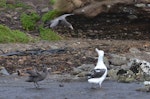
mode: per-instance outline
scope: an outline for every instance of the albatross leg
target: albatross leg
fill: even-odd
[[[91,85],[90,88],[93,89],[97,89],[97,85],[92,83],[89,85]]]

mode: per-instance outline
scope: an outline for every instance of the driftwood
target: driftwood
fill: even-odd
[[[65,49],[53,49],[45,50],[39,49],[35,49],[23,51],[19,51],[6,53],[0,54],[0,56],[15,56],[13,55],[19,56],[23,56],[32,55],[36,55],[49,54],[62,54],[67,52],[67,49],[63,48]]]
[[[81,14],[86,16],[89,17],[94,17],[103,12],[109,12],[111,10],[112,12],[113,7],[119,4],[126,5],[130,5],[137,6],[135,5],[140,4],[142,3],[146,5],[144,6],[143,6],[140,8],[144,11],[150,12],[148,11],[150,11],[150,7],[148,6],[147,5],[149,2],[150,4],[150,0],[103,0],[105,1],[98,2],[94,1],[96,2],[92,2],[89,4],[84,6],[73,11],[73,13],[77,14]]]

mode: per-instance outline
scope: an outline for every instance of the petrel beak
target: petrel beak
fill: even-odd
[[[47,68],[48,72],[51,72],[52,68]]]
[[[68,26],[73,30],[75,29],[71,26]]]

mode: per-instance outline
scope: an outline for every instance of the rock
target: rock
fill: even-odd
[[[83,65],[78,67],[77,69],[79,69],[83,71],[89,71],[93,69],[95,67],[94,64],[83,64]]]
[[[131,68],[127,65],[125,64],[121,66],[121,69],[129,70]]]
[[[15,4],[16,2],[16,0],[6,0],[6,4]]]
[[[132,53],[141,53],[141,51],[136,48],[133,47],[128,50]]]
[[[27,5],[32,7],[35,8],[37,7],[31,2],[29,1],[25,3],[27,4]]]
[[[10,75],[6,69],[4,68],[6,67],[0,67],[0,74],[5,75]]]
[[[27,9],[26,12],[27,14],[32,13],[36,13],[36,9]]]
[[[136,89],[136,91],[149,92],[150,92],[150,81],[145,81],[143,82],[144,86],[144,87]]]
[[[131,71],[136,75],[135,78],[135,79],[139,81],[150,80],[150,63],[146,61],[134,58],[130,59],[130,61],[129,66]]]
[[[0,6],[0,11],[6,10],[5,9],[5,7],[1,8]]]
[[[130,64],[131,66],[129,67],[133,68],[131,67],[136,68],[140,68],[140,69],[137,69],[137,71],[141,71],[139,70],[141,69],[143,73],[144,72],[146,75],[150,75],[150,63],[146,61],[134,58],[130,59]]]
[[[145,86],[141,88],[137,88],[136,91],[146,92],[150,92],[150,86]]]
[[[147,4],[147,7],[150,7],[150,4]]]
[[[12,18],[16,20],[19,18],[15,16],[15,17]]]
[[[127,17],[131,20],[132,20],[139,18],[135,15],[128,15]]]
[[[88,74],[90,70],[91,71],[94,67],[94,64],[83,64],[83,65],[76,68],[73,68],[73,71],[70,73],[73,75],[77,75],[78,77],[82,77],[86,75],[84,74]]]
[[[111,65],[117,66],[121,66],[122,65],[127,64],[127,58],[126,57],[118,56],[120,55],[111,54],[110,58],[111,57],[110,61],[109,59]]]
[[[120,82],[129,83],[135,81],[136,81],[134,73],[132,71],[128,70],[127,73],[126,73],[122,75],[118,75],[118,81]]]
[[[135,6],[140,8],[141,7],[146,7],[146,4],[142,3],[138,3],[140,4],[135,4]]]
[[[12,17],[12,15],[10,14],[5,14],[6,17],[11,19]]]
[[[112,69],[108,71],[108,75],[111,79],[116,80],[118,79],[117,73],[119,69]]]
[[[98,0],[97,1],[93,0],[89,0],[92,2],[90,2],[86,5],[77,9],[74,10],[74,13],[78,14],[82,14],[88,17],[94,17],[100,14],[101,13],[106,12],[106,13],[110,11],[115,11],[116,6],[118,6],[118,4],[123,4],[122,7],[124,5],[133,3],[133,1],[131,0],[121,0],[123,1],[119,0],[102,0],[98,1]],[[87,0],[83,0],[85,1]],[[131,11],[130,9],[129,11]],[[120,8],[119,9],[120,11]]]
[[[107,57],[104,57],[104,63],[108,69],[109,67],[110,69],[110,66],[109,61]]]
[[[150,75],[150,63],[146,61],[141,61],[141,65],[140,66],[144,73],[145,73],[149,75]]]
[[[40,11],[43,13],[45,13],[49,11],[49,8],[47,7],[45,8],[44,8]]]
[[[72,75],[76,75],[82,72],[82,70],[77,68],[73,68],[73,71],[71,73]]]
[[[78,77],[86,77],[86,76],[89,72],[84,71],[76,75]]]
[[[145,81],[142,83],[146,86],[150,85],[150,81]]]

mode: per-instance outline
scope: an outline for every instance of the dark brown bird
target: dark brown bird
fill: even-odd
[[[25,81],[28,82],[33,82],[35,87],[38,88],[39,88],[39,86],[38,82],[43,80],[47,77],[48,73],[48,70],[51,68],[47,68],[45,65],[43,69],[41,72],[40,72],[36,70],[27,70],[28,75],[29,73],[29,78]]]

